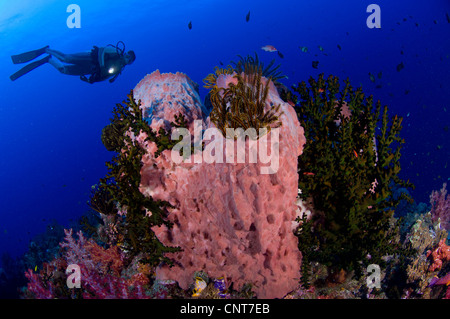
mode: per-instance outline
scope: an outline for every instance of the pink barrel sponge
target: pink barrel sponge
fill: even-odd
[[[168,218],[175,225],[169,230],[165,226],[153,228],[158,237],[165,245],[181,247],[183,251],[166,255],[175,261],[175,266],[170,268],[162,264],[157,270],[157,278],[163,280],[176,280],[184,290],[193,282],[193,272],[204,271],[212,278],[224,277],[229,285],[233,281],[235,290],[250,282],[258,298],[280,298],[296,288],[300,277],[301,254],[298,249],[297,237],[293,234],[292,223],[296,217],[298,186],[297,157],[301,154],[305,141],[303,129],[299,123],[294,109],[280,98],[272,83],[267,102],[280,104],[282,113],[278,139],[269,134],[257,141],[257,146],[269,144],[276,146],[279,151],[278,166],[272,173],[261,173],[268,164],[257,159],[256,164],[250,161],[238,162],[237,157],[230,163],[226,157],[231,151],[226,148],[226,139],[218,133],[205,142],[205,150],[181,162],[175,161],[170,150],[163,151],[157,159],[154,155],[157,148],[151,142],[146,144],[147,153],[143,158],[142,176],[140,190],[144,195],[170,202],[175,208],[170,210]],[[155,71],[143,79],[134,90],[136,100],[140,99],[144,113],[154,129],[174,121],[174,115],[181,113],[188,119],[190,133],[194,133],[194,120],[205,129],[215,127],[206,116],[195,83],[182,73],[164,74]],[[224,161],[212,162],[206,159],[216,158],[223,155]],[[247,139],[244,150],[249,151],[253,147]],[[206,151],[208,145],[216,146],[213,152]],[[141,135],[137,140],[143,140]]]

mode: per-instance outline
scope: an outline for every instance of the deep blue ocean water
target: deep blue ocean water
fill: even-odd
[[[450,0],[413,1],[355,0],[350,1],[236,0],[157,0],[97,1],[79,0],[0,0],[0,252],[18,256],[25,252],[32,237],[43,232],[52,219],[65,226],[86,212],[91,187],[106,173],[105,162],[113,157],[101,143],[101,129],[109,123],[113,106],[124,100],[129,92],[146,74],[158,69],[162,72],[184,72],[199,84],[202,100],[206,94],[202,81],[221,61],[226,65],[239,55],[256,54],[266,63],[274,59],[281,64],[281,71],[289,78],[281,82],[289,86],[321,73],[337,75],[343,80],[348,77],[354,86],[362,85],[365,92],[389,107],[389,112],[404,117],[402,135],[406,142],[402,152],[402,177],[414,183],[417,188],[411,193],[416,201],[428,203],[431,191],[440,189],[450,178],[450,146],[448,129],[450,124],[450,24],[445,15],[450,13]],[[122,40],[126,45],[126,50],[135,50],[137,58],[112,84],[107,82],[88,84],[76,77],[61,74],[50,65],[44,65],[14,82],[8,77],[22,66],[12,64],[10,56],[45,46],[67,53],[89,51],[93,45],[102,46]],[[368,28],[366,7],[373,2],[381,7],[381,28]],[[78,4],[81,10],[81,28],[68,28],[66,21],[70,14],[66,10],[69,4]],[[265,45],[273,45],[283,54],[284,58],[260,48]],[[319,61],[318,70],[311,67],[314,60]],[[375,83],[371,81],[369,74],[375,74]],[[308,47],[308,52],[304,52],[298,47]],[[250,10],[250,20],[246,22],[246,15]],[[400,62],[405,67],[397,72]],[[192,20],[192,29],[187,28]]]

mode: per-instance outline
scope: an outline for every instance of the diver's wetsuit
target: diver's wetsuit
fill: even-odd
[[[108,82],[113,82],[118,77],[126,63],[122,55],[117,52],[116,48],[112,47],[100,47],[94,46],[91,52],[87,52],[71,54],[65,54],[55,50],[47,48],[45,52],[53,56],[47,61],[62,73],[69,75],[76,75],[80,76],[80,79],[89,83],[100,82],[112,77]],[[85,77],[90,74],[89,78]],[[67,64],[60,63],[62,62]]]
[[[28,63],[9,77],[14,81],[44,64],[49,63],[63,74],[80,76],[80,79],[89,83],[93,83],[103,81],[107,79],[112,82],[120,75],[125,66],[133,63],[136,58],[135,52],[131,50],[125,53],[125,44],[120,40],[116,46],[110,45],[103,47],[95,47],[89,52],[70,54],[65,54],[59,51],[50,49],[48,45],[39,49],[34,50],[11,56],[12,62],[18,64]],[[35,58],[47,53],[48,55],[38,60]],[[119,44],[122,44],[123,48],[119,48]],[[88,79],[85,75],[90,75]]]

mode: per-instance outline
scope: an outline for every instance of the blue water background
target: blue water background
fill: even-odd
[[[450,176],[449,160],[450,150],[448,127],[450,123],[450,26],[444,14],[450,11],[450,2],[446,0],[418,1],[377,1],[381,8],[381,29],[369,29],[366,25],[366,8],[373,1],[290,1],[286,0],[224,1],[200,0],[148,1],[28,0],[12,1],[0,0],[0,253],[5,252],[18,256],[24,252],[33,236],[44,231],[51,219],[67,225],[85,212],[91,188],[106,172],[105,164],[112,156],[102,145],[100,138],[102,128],[108,124],[113,106],[124,100],[129,92],[146,74],[158,69],[162,72],[184,72],[201,85],[200,92],[203,99],[206,93],[201,80],[222,61],[226,65],[240,55],[257,53],[266,64],[274,58],[289,78],[283,82],[287,86],[323,72],[349,79],[354,86],[362,85],[365,92],[389,107],[390,114],[404,117],[402,135],[406,142],[402,155],[402,177],[415,183],[414,199],[419,202],[428,202],[431,191],[439,189]],[[9,56],[46,46],[68,53],[87,51],[94,45],[101,46],[123,40],[127,48],[135,51],[138,59],[113,83],[86,84],[75,77],[62,75],[48,64],[13,82],[8,77],[21,67],[13,64]],[[67,6],[73,2],[81,7],[81,29],[71,29],[66,26]],[[283,60],[275,53],[264,52],[259,48],[267,44],[274,45],[284,56]],[[320,62],[317,70],[310,65],[314,59]],[[398,73],[396,67],[402,61],[405,67]],[[308,54],[299,50],[301,46],[309,47]],[[370,82],[369,73],[375,74],[375,83]],[[246,23],[245,16],[250,10],[250,21]],[[192,20],[192,30],[187,29]],[[382,71],[381,80],[376,75]]]

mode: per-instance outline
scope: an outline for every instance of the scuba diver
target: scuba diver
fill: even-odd
[[[11,56],[12,60],[14,64],[26,63],[45,53],[49,55],[42,59],[29,64],[9,77],[13,81],[44,64],[49,63],[53,66],[60,72],[64,74],[79,76],[81,80],[90,83],[100,82],[109,78],[110,83],[114,82],[116,78],[120,75],[125,66],[133,63],[136,57],[134,51],[131,50],[125,53],[125,44],[120,40],[116,46],[110,44],[105,47],[100,47],[94,46],[90,52],[67,54],[51,49],[47,46],[40,49]]]

